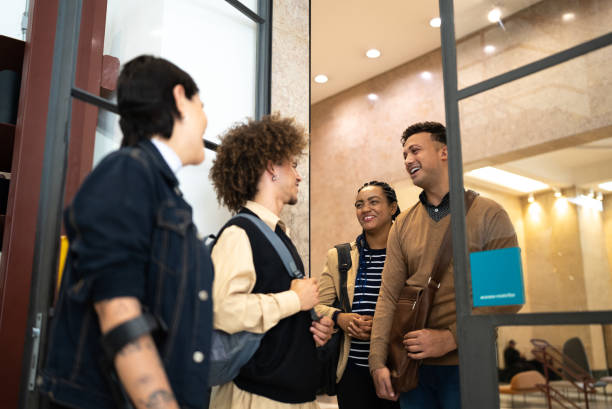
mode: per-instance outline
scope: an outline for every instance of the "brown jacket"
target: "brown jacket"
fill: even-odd
[[[373,323],[369,360],[370,372],[386,366],[389,334],[399,294],[404,285],[424,287],[429,277],[445,231],[450,225],[450,215],[437,222],[430,218],[425,207],[419,202],[411,209],[402,213],[397,219],[390,232],[387,245],[387,256],[382,276],[382,283]],[[493,200],[479,196],[474,201],[466,217],[466,223],[469,253],[479,251],[518,246],[517,237],[511,222],[505,210]],[[456,319],[455,294],[452,260],[442,278],[440,287],[435,296],[427,328],[434,329],[449,329],[456,340]],[[457,349],[441,357],[425,359],[423,363],[433,365],[458,365]],[[479,312],[516,312],[521,306],[479,308]]]

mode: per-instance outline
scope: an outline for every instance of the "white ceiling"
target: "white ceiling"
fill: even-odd
[[[311,0],[311,100],[313,104],[436,49],[440,47],[440,29],[430,27],[429,21],[438,15],[438,0]],[[495,166],[521,175],[534,178],[555,187],[577,186],[583,188],[597,188],[598,183],[612,180],[612,134],[610,138],[571,148],[559,150]],[[461,38],[490,24],[486,14],[494,7],[500,7],[503,18],[536,3],[541,0],[455,0],[455,37]],[[378,48],[382,54],[378,59],[368,59],[364,53],[371,48]],[[330,80],[324,84],[314,83],[313,78],[319,74],[326,74]],[[518,192],[507,191],[518,195]]]
[[[438,0],[312,0],[311,7],[311,102],[315,103],[440,47],[440,33],[438,28],[432,28],[428,22],[439,15]],[[541,0],[457,0],[455,4],[455,23],[457,39],[491,24],[487,19],[487,12],[496,7],[500,7],[503,18]],[[378,59],[368,59],[364,53],[371,48],[378,48],[382,54]],[[325,74],[330,80],[324,84],[314,83],[313,78],[319,74]]]

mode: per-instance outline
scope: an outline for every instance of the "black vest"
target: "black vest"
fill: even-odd
[[[241,370],[234,382],[239,388],[251,393],[264,396],[273,400],[286,403],[302,403],[315,400],[319,373],[316,349],[312,335],[309,329],[312,322],[309,312],[301,311],[284,319],[265,333],[259,348],[251,359]],[[246,219],[239,219],[229,222],[223,229],[231,225],[235,225],[245,230],[251,245],[256,275],[256,282],[252,293],[277,293],[289,290],[292,279],[283,264],[280,257],[259,229]],[[303,271],[303,264],[295,246],[278,225],[274,231],[288,248],[298,268]],[[246,208],[240,212],[255,214]]]

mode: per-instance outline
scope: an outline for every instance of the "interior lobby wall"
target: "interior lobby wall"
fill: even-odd
[[[338,243],[354,239],[356,229],[352,207],[356,189],[367,180],[378,179],[396,181],[406,178],[399,139],[404,129],[412,123],[425,120],[444,121],[444,108],[440,50],[436,50],[315,104],[311,108],[311,236],[311,259],[314,274],[320,273],[325,259],[326,250]],[[612,47],[608,47],[561,65],[464,101],[460,104],[462,127],[462,149],[466,168],[507,161],[609,136],[612,123],[612,80],[606,71],[612,62]],[[612,3],[599,0],[574,1],[568,0],[546,0],[508,18],[505,23],[507,29],[494,57],[483,58],[483,47],[487,40],[499,37],[499,28],[491,26],[458,41],[458,62],[461,87],[503,72],[606,32],[612,17]],[[577,17],[573,24],[559,24],[561,12],[570,4]],[[378,94],[379,100],[372,102],[365,97],[370,93]],[[432,74],[429,79],[423,79],[420,74],[426,70]]]
[[[413,187],[404,169],[399,139],[404,129],[414,122],[428,120],[444,122],[444,108],[440,50],[436,50],[315,104],[311,108],[311,261],[315,277],[322,271],[327,250],[335,244],[353,240],[360,231],[353,205],[357,188],[367,180],[381,179],[391,183],[397,189],[401,210],[406,210],[417,200],[419,189]],[[612,123],[612,80],[607,72],[612,60],[612,47],[608,47],[462,102],[460,106],[463,158],[466,169],[518,159],[611,136]],[[556,208],[553,193],[535,196],[542,209],[538,222],[526,199],[485,189],[480,186],[468,186],[494,199],[506,208],[516,228],[522,252],[527,302],[522,311],[562,311],[610,308],[610,263],[612,259],[612,216],[610,194],[604,201],[605,208],[597,227],[591,224],[586,213],[570,204],[562,217]],[[612,3],[603,1],[546,0],[506,19],[506,37],[500,39],[497,27],[491,26],[457,42],[460,88],[491,77],[608,32],[612,14]],[[597,370],[605,367],[604,334],[608,334],[607,355],[612,358],[612,329],[601,330],[601,326],[500,327],[498,341],[500,354],[509,339],[516,339],[520,350],[529,355],[531,337],[544,338],[559,347],[571,336],[580,336],[585,345],[592,367]],[[560,20],[564,7],[572,5],[576,17],[575,24],[562,24]],[[498,46],[494,57],[484,58],[482,46],[495,39]],[[366,99],[369,93],[378,93],[379,99],[373,102]],[[428,80],[420,76],[425,70],[432,74]],[[595,251],[592,246],[599,240],[600,245]]]

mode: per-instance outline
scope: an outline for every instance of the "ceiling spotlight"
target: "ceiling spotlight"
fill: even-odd
[[[433,77],[431,72],[427,71],[423,71],[420,75],[422,79],[427,80],[431,80],[432,78]]]
[[[498,8],[494,8],[488,13],[487,17],[490,22],[493,23],[499,22],[501,20],[501,16],[502,14],[500,9]]]
[[[328,81],[328,77],[326,75],[320,74],[316,76],[315,75],[314,81],[322,84],[327,82]]]
[[[563,14],[562,19],[565,22],[569,22],[574,20],[575,18],[575,14],[571,12],[568,12]]]
[[[562,197],[562,193],[560,189],[558,188],[554,188],[554,197],[558,198]]]
[[[495,46],[491,45],[486,45],[484,48],[484,52],[487,54],[491,54],[495,52],[496,48]]]
[[[381,53],[378,49],[376,49],[372,48],[374,49],[369,49],[366,53],[366,55],[367,57],[372,59],[380,57]]]
[[[441,18],[439,17],[434,17],[436,18],[432,18],[429,23],[431,27],[438,28],[441,26]]]
[[[612,191],[612,181],[610,181],[608,182],[602,183],[598,185],[598,187],[607,191]]]
[[[535,201],[535,199],[533,193],[530,193],[528,197],[528,202],[530,203],[534,203]]]
[[[367,94],[369,95],[367,96],[370,101],[375,101],[379,99],[378,95],[374,93],[369,93],[371,94]]]
[[[597,200],[602,201],[603,201],[603,196],[602,192],[598,192],[596,198]]]

